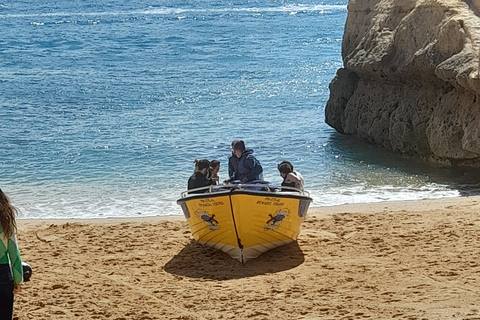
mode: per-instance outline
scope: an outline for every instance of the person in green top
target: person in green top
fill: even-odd
[[[18,292],[18,284],[23,281],[23,270],[21,258],[17,243],[15,214],[18,213],[16,209],[11,203],[8,197],[7,197],[0,188],[0,320],[12,320],[13,314],[14,293]]]

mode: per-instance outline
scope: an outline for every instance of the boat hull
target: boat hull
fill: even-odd
[[[240,189],[231,189],[227,189],[211,193],[192,195],[179,199],[177,203],[181,206],[192,232],[193,237],[200,243],[216,248],[228,254],[242,263],[257,257],[261,254],[276,247],[284,245],[296,240],[300,232],[301,224],[305,217],[312,199],[307,196],[281,192],[255,191]]]

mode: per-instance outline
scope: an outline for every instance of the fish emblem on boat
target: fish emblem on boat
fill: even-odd
[[[213,214],[210,216],[207,212],[201,211],[195,213],[208,225],[208,226],[210,230],[218,230],[219,228],[219,224],[217,220],[215,220],[215,214]]]
[[[269,230],[273,230],[277,229],[280,224],[286,217],[290,213],[285,209],[281,209],[276,211],[275,215],[273,215],[269,214],[270,218],[266,223],[265,227],[264,228],[265,231]]]

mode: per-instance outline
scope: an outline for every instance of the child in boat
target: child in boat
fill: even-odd
[[[278,169],[283,179],[282,186],[293,187],[299,189],[303,191],[304,189],[304,180],[301,174],[293,169],[293,165],[288,161],[283,161],[279,164],[278,165]]]
[[[219,183],[219,178],[218,173],[220,169],[220,161],[216,160],[212,160],[211,162],[210,160],[210,165],[208,170],[207,173],[207,180],[211,182],[211,184],[218,185]]]
[[[189,179],[188,182],[188,190],[190,190],[212,185],[214,182],[207,180],[207,171],[210,167],[210,163],[207,159],[203,159],[199,160],[195,159],[194,164],[195,162],[195,171]],[[196,191],[199,192],[203,192],[203,190],[199,190],[201,191]]]

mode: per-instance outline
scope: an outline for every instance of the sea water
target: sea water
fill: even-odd
[[[280,1],[268,0],[197,1],[187,0],[149,1],[129,0],[105,1],[83,0],[27,0],[0,3],[0,185],[20,210],[20,218],[86,218],[173,215],[182,214],[176,202],[194,168],[195,157],[221,160],[220,180],[227,178],[227,161],[232,140],[243,139],[262,164],[265,179],[278,185],[281,181],[276,164],[288,159],[303,176],[316,206],[354,203],[452,197],[476,192],[479,173],[475,170],[440,168],[413,161],[340,135],[325,124],[324,111],[329,95],[328,85],[342,65],[341,44],[347,13],[347,0]]]

